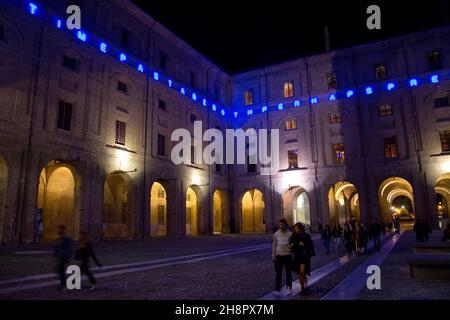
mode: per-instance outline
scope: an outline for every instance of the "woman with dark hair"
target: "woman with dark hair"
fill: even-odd
[[[305,295],[305,285],[307,284],[307,280],[306,276],[310,275],[310,271],[311,257],[315,256],[314,246],[310,235],[305,231],[305,227],[301,223],[297,223],[294,227],[294,231],[291,238],[291,249],[293,253],[293,270],[299,274],[299,280],[301,288],[301,295]]]

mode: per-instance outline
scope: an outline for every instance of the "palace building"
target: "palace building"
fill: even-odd
[[[231,76],[227,74],[128,0],[76,1],[82,9],[82,30],[68,30],[65,24],[66,8],[75,1],[55,0],[41,1],[0,0],[0,239],[3,244],[31,242],[36,232],[38,218],[42,212],[43,240],[57,238],[57,226],[64,224],[74,238],[84,229],[95,239],[142,239],[155,237],[270,232],[281,216],[291,223],[304,222],[316,230],[319,223],[330,224],[355,218],[367,223],[372,219],[391,220],[394,214],[410,219],[424,218],[437,228],[440,217],[447,215],[450,202],[450,26],[344,49],[331,51]],[[202,121],[203,128],[280,129],[280,172],[271,176],[260,174],[260,165],[191,164],[176,165],[171,162],[171,132],[180,127],[193,132],[195,121]]]

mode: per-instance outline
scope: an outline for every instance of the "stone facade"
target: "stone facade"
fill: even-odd
[[[345,221],[355,214],[364,221],[374,218],[388,219],[386,211],[398,194],[412,199],[415,214],[437,225],[435,191],[448,201],[449,189],[450,156],[440,143],[440,133],[450,129],[450,107],[434,99],[449,97],[450,28],[444,28],[347,49],[329,52],[233,76],[229,76],[153,19],[126,0],[79,1],[83,11],[83,29],[89,39],[84,43],[74,33],[57,28],[57,17],[64,17],[68,1],[48,1],[31,15],[28,1],[0,0],[0,237],[3,243],[30,242],[36,232],[36,212],[42,207],[44,230],[61,223],[70,225],[73,235],[84,229],[94,238],[123,238],[134,239],[165,235],[174,236],[238,232],[269,232],[280,217],[285,216],[292,222],[303,221],[315,228],[319,222]],[[246,165],[175,165],[170,161],[171,133],[177,128],[185,128],[192,132],[195,120],[202,120],[204,128],[280,128],[280,162],[283,170],[288,168],[288,150],[297,150],[299,165],[270,177],[249,172]],[[383,139],[396,137],[396,158],[386,158]],[[345,162],[336,165],[331,145],[344,144]],[[428,53],[440,52],[441,67],[430,72]],[[375,65],[382,63],[387,68],[387,79],[375,82]],[[356,94],[348,99],[327,100],[328,94],[345,92],[354,89]],[[61,115],[63,102],[71,104],[69,129]],[[180,94],[181,87],[208,100],[207,107],[188,94]],[[337,89],[328,89],[327,74],[336,73]],[[125,124],[124,141],[117,143],[118,121]],[[293,97],[283,98],[285,81],[292,82]],[[391,105],[392,115],[380,116],[379,107],[384,104]],[[245,91],[253,91],[253,106],[244,106]],[[138,60],[153,71],[144,73],[131,64]],[[412,76],[420,80],[420,85],[411,89],[406,84]],[[397,87],[389,92],[381,87],[394,80]],[[369,84],[376,92],[368,96],[360,93]],[[286,120],[295,121],[296,130],[285,130]],[[159,198],[156,203],[150,194],[155,183],[161,186],[153,194]],[[98,49],[103,40],[108,46],[108,55]],[[439,83],[429,83],[431,74],[439,74]],[[126,51],[128,63],[124,63],[117,55]],[[53,239],[55,232],[44,231],[44,238]],[[321,97],[317,104],[308,103],[313,96]],[[284,111],[273,110],[279,103],[284,103]],[[301,107],[292,107],[296,99],[302,100]],[[269,106],[267,113],[256,112],[263,106]],[[255,109],[255,114],[247,116],[249,108]],[[168,86],[169,78],[178,89]],[[336,121],[338,113],[343,122]]]

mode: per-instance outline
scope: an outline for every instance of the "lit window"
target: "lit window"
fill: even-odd
[[[127,94],[128,92],[128,88],[127,84],[121,81],[118,81],[117,84],[117,90],[123,93]]]
[[[67,131],[71,131],[71,125],[72,113],[73,105],[70,103],[64,101],[60,101],[59,103],[58,116],[58,121],[57,125],[58,129],[66,130]]]
[[[339,144],[334,144],[333,143],[332,148],[334,159],[334,163],[337,164],[341,164],[345,162],[345,156],[344,145],[341,143],[337,143]]]
[[[450,130],[439,131],[441,144],[442,150],[442,152],[450,152]]]
[[[382,116],[387,116],[392,115],[392,106],[389,104],[384,104],[379,106],[379,115]]]
[[[62,63],[63,67],[64,67],[73,71],[78,71],[78,60],[74,58],[70,57],[66,55],[63,55],[63,61]]]
[[[297,128],[297,124],[296,120],[289,120],[285,122],[285,130],[296,130]]]
[[[293,97],[294,93],[293,88],[293,83],[292,81],[288,81],[284,83],[284,88],[283,90],[284,98],[289,98]]]
[[[160,134],[158,134],[157,147],[157,155],[160,156],[165,156],[165,136]]]
[[[435,108],[439,108],[448,107],[449,105],[449,100],[447,96],[446,97],[442,97],[436,98],[434,100],[434,106]]]
[[[115,143],[121,145],[125,145],[126,127],[126,123],[125,123],[121,121],[116,121],[116,130],[115,139]]]
[[[440,53],[439,51],[435,51],[427,54],[428,61],[428,65],[430,70],[436,70],[441,69],[441,62]]]
[[[340,113],[338,112],[331,114],[330,117],[330,123],[333,124],[342,123],[343,121],[342,122],[342,117]]]
[[[245,91],[245,104],[246,106],[253,105],[253,90],[249,90]]]
[[[298,153],[297,149],[293,149],[295,150],[288,150],[288,162],[289,168],[298,168]]]
[[[397,156],[397,146],[396,139],[395,137],[391,137],[389,138],[385,138],[384,141],[384,150],[385,158],[396,158]]]
[[[383,63],[379,64],[376,64],[375,67],[375,74],[376,80],[383,80],[387,78],[387,74],[386,65]]]
[[[327,74],[327,79],[328,89],[337,89],[337,77],[335,72],[332,72]]]

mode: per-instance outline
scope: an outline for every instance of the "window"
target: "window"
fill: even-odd
[[[194,123],[197,119],[196,115],[192,114],[191,113],[190,118],[191,123]]]
[[[168,56],[166,54],[162,53],[161,52],[160,59],[160,69],[165,71],[167,68],[168,60]]]
[[[116,130],[115,139],[115,143],[121,145],[125,145],[126,127],[126,123],[125,123],[121,121],[116,121]]]
[[[165,156],[165,137],[164,135],[158,134],[157,149],[157,155],[160,156]]]
[[[428,65],[430,70],[436,70],[441,69],[441,62],[440,53],[439,51],[435,51],[427,54],[428,61]]]
[[[218,86],[215,86],[214,91],[214,99],[216,102],[220,101],[220,90]]]
[[[129,31],[124,28],[122,28],[121,33],[121,42],[120,40],[121,48],[124,49],[128,49],[129,45],[129,41],[130,35]]]
[[[117,84],[117,90],[126,94],[128,93],[128,89],[127,84],[121,81],[118,81]]]
[[[293,97],[294,93],[293,88],[293,83],[292,81],[288,81],[284,83],[284,88],[283,90],[284,98],[289,98]]]
[[[73,71],[78,71],[78,60],[74,58],[67,56],[68,55],[63,55],[63,64],[62,62],[63,67],[64,67]]]
[[[296,120],[289,120],[285,122],[285,130],[293,130],[297,129],[297,124]]]
[[[295,150],[288,150],[288,162],[289,168],[297,168],[298,166],[298,154],[297,149],[293,149]]]
[[[435,98],[434,101],[434,106],[435,108],[439,108],[448,107],[449,105],[449,100],[447,96],[445,97]]]
[[[337,77],[335,72],[332,72],[327,74],[327,79],[328,89],[337,89]]]
[[[439,131],[440,136],[442,151],[443,152],[450,152],[450,130]]]
[[[5,29],[4,25],[0,25],[0,40],[4,40],[5,38]]]
[[[159,100],[158,105],[159,109],[164,110],[166,110],[166,102],[164,100],[160,99]]]
[[[342,117],[340,113],[338,112],[331,114],[330,117],[330,123],[333,124],[342,123],[343,121],[342,122]]]
[[[60,101],[59,103],[58,116],[58,124],[57,122],[58,129],[66,130],[67,131],[71,131],[71,125],[72,113],[73,105],[70,103],[64,101]]]
[[[196,76],[194,72],[191,72],[190,77],[190,84],[192,88],[196,88]]]
[[[384,148],[385,158],[396,158],[397,156],[397,146],[396,139],[395,137],[391,137],[389,138],[385,138],[384,141]]]
[[[389,104],[384,104],[379,106],[379,115],[381,116],[385,116],[392,115],[392,106]]]
[[[250,173],[255,173],[256,171],[256,164],[254,164],[250,163],[251,159],[250,160],[250,156],[247,156],[247,172]],[[253,162],[255,162],[254,160]]]
[[[334,163],[336,164],[340,164],[344,163],[345,159],[345,155],[344,146],[342,143],[337,143],[339,144],[333,144],[332,147],[334,158]]]
[[[375,65],[375,74],[376,80],[383,80],[387,78],[387,73],[386,66],[384,63],[380,63]]]
[[[249,90],[245,91],[245,104],[246,106],[253,105],[254,101],[253,103],[253,90]]]

